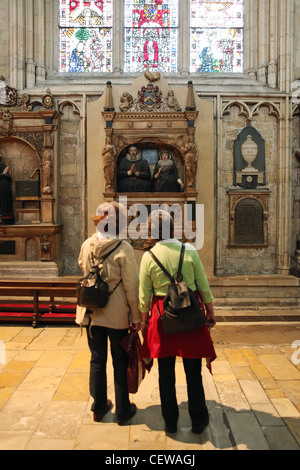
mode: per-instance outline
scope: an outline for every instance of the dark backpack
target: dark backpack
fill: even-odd
[[[109,291],[109,287],[107,282],[102,279],[99,270],[99,266],[106,259],[122,244],[122,239],[113,249],[102,258],[98,264],[94,264],[93,255],[92,256],[93,264],[91,269],[89,273],[84,277],[80,279],[77,284],[77,304],[81,306],[91,310],[101,308],[103,308],[107,305],[109,298],[113,293],[121,282],[121,279],[110,293]]]
[[[162,270],[170,279],[171,283],[168,287],[168,291],[163,302],[163,314],[162,316],[157,303],[157,306],[159,315],[161,319],[163,328],[166,333],[176,333],[190,331],[194,329],[202,327],[206,324],[206,320],[204,312],[202,310],[201,304],[199,305],[198,300],[195,294],[186,284],[183,280],[181,272],[183,261],[185,246],[183,243],[182,245],[179,264],[176,280],[175,277],[170,275],[151,250],[150,253],[153,258]]]

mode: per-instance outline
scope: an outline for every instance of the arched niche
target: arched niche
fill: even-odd
[[[35,170],[40,168],[40,162],[39,157],[35,149],[26,141],[15,137],[5,137],[0,139],[0,154],[2,154],[4,162],[10,167],[10,171],[13,181],[26,181],[31,179],[30,177]]]
[[[0,138],[0,155],[2,155],[3,161],[10,169],[9,173],[12,179],[12,189],[14,205],[14,213],[16,222],[20,223],[28,221],[39,221],[40,217],[39,201],[40,193],[40,158],[35,149],[27,142],[20,138],[11,136]]]
[[[234,238],[235,245],[262,245],[264,242],[264,225],[263,208],[260,202],[253,198],[247,197],[238,202],[235,208],[235,240]]]
[[[255,189],[255,188],[266,184],[265,159],[265,141],[257,130],[252,126],[248,125],[240,133],[234,143],[234,185],[242,187],[245,189]],[[256,158],[250,166],[250,171],[247,167],[247,162],[243,155],[243,145],[247,144],[247,140],[250,136],[250,141],[255,148]]]
[[[159,159],[162,151],[166,151],[171,156],[178,173],[179,178],[184,182],[185,178],[184,163],[183,157],[179,150],[175,147],[169,144],[165,144],[161,142],[156,142],[152,140],[134,143],[122,149],[122,150],[116,158],[115,190],[118,193],[118,179],[117,175],[119,166],[121,162],[127,155],[130,147],[135,146],[142,155],[142,159],[147,161],[150,171],[152,180],[154,175],[154,170]],[[154,191],[153,186],[150,192],[153,193]]]
[[[28,238],[25,243],[25,261],[35,261],[39,260],[40,256],[39,255],[39,246],[37,240],[34,238]]]
[[[253,248],[268,247],[268,221],[269,215],[268,208],[270,191],[266,190],[256,191],[229,190],[230,217],[229,236],[229,247],[234,248]]]

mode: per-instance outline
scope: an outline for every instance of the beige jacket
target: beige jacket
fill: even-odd
[[[90,316],[92,325],[98,326],[102,326],[114,329],[127,329],[131,322],[140,322],[141,320],[138,308],[138,292],[139,278],[138,267],[135,258],[133,249],[129,243],[123,240],[121,244],[100,266],[100,271],[102,278],[108,282],[110,292],[122,278],[122,281],[110,297],[107,305],[101,309],[95,309],[91,315],[87,315],[84,307],[77,306],[76,315],[76,323],[80,325],[88,325]],[[115,239],[109,239],[99,240],[96,233],[92,237],[88,238],[82,245],[78,261],[81,268],[86,276],[90,271],[92,264],[91,252],[93,251],[95,260],[100,261],[101,257],[110,251],[118,244],[119,240]]]

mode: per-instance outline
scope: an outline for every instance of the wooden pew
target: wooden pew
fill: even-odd
[[[56,303],[59,299],[60,304],[74,306],[73,312],[75,315],[76,295],[76,291],[77,280],[36,281],[18,280],[0,280],[0,305],[17,305],[15,298],[23,298],[23,303],[32,301],[32,325],[35,329],[40,321],[50,321],[54,319],[59,319],[59,311],[56,307]],[[43,318],[46,312],[50,314],[55,313],[51,319],[51,315],[47,315],[47,318]],[[46,299],[50,299],[48,303],[49,307],[45,309]],[[0,312],[0,321],[4,319],[4,315]],[[6,321],[8,317],[12,319],[9,315],[6,315]],[[68,298],[67,302],[63,299]],[[29,299],[31,300],[24,300],[24,298]]]

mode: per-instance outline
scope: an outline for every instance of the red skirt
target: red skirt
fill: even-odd
[[[148,327],[141,350],[141,358],[161,358],[175,356],[193,359],[202,358],[206,358],[209,370],[211,362],[216,359],[216,354],[209,330],[207,326],[187,332],[182,333],[170,334],[165,333],[163,329],[161,320],[159,316],[157,304],[159,305],[160,312],[163,312],[163,301],[164,297],[160,296],[154,296],[152,302],[151,315]],[[197,292],[198,301],[201,302],[200,294]],[[202,310],[205,311],[204,305]]]

